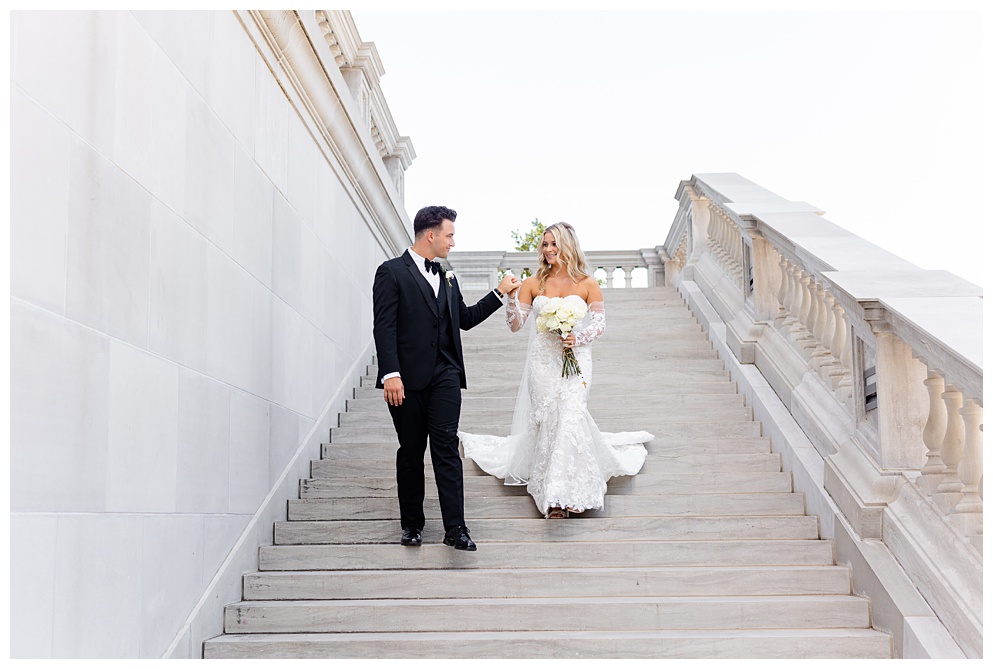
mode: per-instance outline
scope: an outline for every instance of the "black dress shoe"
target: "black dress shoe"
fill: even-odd
[[[400,543],[404,546],[421,546],[422,540],[421,530],[414,528],[404,529]]]
[[[462,550],[475,551],[477,547],[470,537],[468,532],[468,528],[464,526],[460,526],[447,531],[444,540],[445,545],[451,546],[457,550]]]

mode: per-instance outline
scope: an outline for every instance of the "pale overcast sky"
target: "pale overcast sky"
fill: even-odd
[[[511,249],[510,230],[527,228],[534,217],[547,224],[565,219],[576,226],[585,249],[624,249],[662,244],[677,208],[673,196],[680,181],[700,172],[735,172],[788,199],[806,201],[826,211],[825,218],[927,269],[946,269],[981,284],[982,223],[990,219],[983,195],[983,101],[982,20],[978,13],[919,11],[758,12],[522,11],[351,11],[363,40],[375,42],[387,72],[381,83],[400,133],[411,137],[418,156],[406,176],[406,207],[410,218],[424,204],[446,204],[458,211],[456,250]]]

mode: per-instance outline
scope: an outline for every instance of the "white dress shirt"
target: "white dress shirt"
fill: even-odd
[[[433,273],[425,267],[425,259],[409,248],[408,252],[414,260],[415,264],[425,278],[431,286],[434,292],[435,297],[437,297],[439,292],[440,287],[441,275]]]

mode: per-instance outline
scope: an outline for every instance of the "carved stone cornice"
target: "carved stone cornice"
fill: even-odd
[[[362,113],[367,116],[363,121],[381,158],[397,157],[403,170],[408,169],[416,155],[410,138],[399,134],[380,86],[380,79],[386,72],[374,42],[362,42],[350,13],[342,10],[316,10],[314,17],[336,65],[347,78],[355,77],[362,83],[349,86],[355,102]]]
[[[349,14],[331,12],[337,21],[324,21],[333,27],[333,41],[341,48],[338,56],[331,50],[318,48],[321,42],[328,43],[327,29],[320,27],[312,14],[303,16],[294,11],[251,11],[240,11],[250,35],[292,104],[318,140],[318,147],[341,178],[350,196],[386,255],[397,256],[412,240],[410,225],[396,185],[368,135],[368,127],[361,122],[361,111],[348,91],[348,87],[337,65],[338,57],[351,58],[357,50],[357,36]]]

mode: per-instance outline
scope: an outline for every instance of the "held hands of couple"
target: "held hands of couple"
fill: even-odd
[[[503,294],[513,298],[521,286],[521,282],[517,277],[512,274],[508,273],[501,281],[497,289]]]

